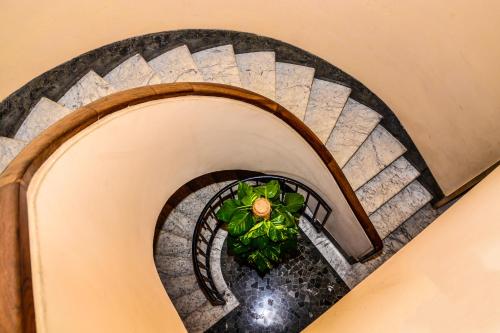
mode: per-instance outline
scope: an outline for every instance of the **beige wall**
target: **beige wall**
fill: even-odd
[[[78,1],[56,0],[41,2],[31,1],[3,0],[0,12],[0,99],[5,97],[37,75],[79,54],[106,44],[129,37],[154,32],[187,28],[216,28],[252,32],[286,41],[320,56],[358,78],[383,99],[395,112],[417,145],[445,193],[448,194],[493,164],[500,156],[500,44],[498,40],[500,2],[495,0],[447,0],[437,1],[407,0],[335,0],[275,0],[234,1],[216,0],[185,0],[175,1],[153,0],[144,2],[112,0],[100,1],[96,0]]]
[[[39,332],[178,332],[183,330],[182,324],[163,288],[154,265],[152,249],[154,231],[158,215],[167,199],[181,186],[197,176],[219,170],[243,169],[291,176],[315,188],[333,207],[334,237],[341,233],[356,240],[337,239],[349,252],[358,251],[358,256],[371,249],[371,245],[349,208],[329,171],[315,152],[299,134],[277,117],[254,106],[234,100],[212,97],[189,96],[151,102],[131,107],[104,118],[84,130],[63,144],[36,173],[28,189],[30,245],[37,326]]]
[[[347,295],[308,327],[304,332],[387,333],[448,333],[500,333],[500,204],[500,168],[498,168],[436,220],[419,235],[356,287]]]

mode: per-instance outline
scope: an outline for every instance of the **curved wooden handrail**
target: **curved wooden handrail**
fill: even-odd
[[[0,288],[2,295],[0,302],[0,331],[13,332],[35,332],[35,327],[29,246],[27,206],[26,193],[32,177],[45,160],[63,143],[82,130],[103,117],[130,106],[161,99],[190,95],[222,97],[242,101],[256,106],[280,118],[301,135],[315,151],[329,170],[345,197],[354,214],[370,240],[374,249],[366,257],[372,256],[381,251],[382,241],[368,217],[343,173],[333,157],[316,135],[300,120],[279,104],[265,97],[243,89],[225,85],[209,83],[175,83],[141,87],[112,94],[87,105],[71,113],[47,129],[30,143],[26,147],[9,165],[0,177]]]

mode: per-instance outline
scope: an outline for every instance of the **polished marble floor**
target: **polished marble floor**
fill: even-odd
[[[350,290],[347,286],[306,236],[302,232],[299,239],[299,248],[296,256],[262,276],[250,267],[243,266],[236,262],[233,257],[227,255],[227,251],[224,243],[221,256],[222,272],[229,287],[241,304],[211,327],[207,332],[299,332],[344,296]]]

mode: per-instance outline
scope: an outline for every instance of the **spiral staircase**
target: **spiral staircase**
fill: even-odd
[[[219,46],[192,53],[185,44],[172,49],[148,61],[139,54],[130,57],[102,77],[92,70],[85,74],[57,101],[42,97],[31,110],[13,137],[0,137],[0,172],[34,138],[49,126],[78,108],[112,93],[137,87],[162,83],[183,82],[209,82],[241,87],[274,100],[289,110],[314,132],[332,154],[344,173],[356,195],[385,244],[391,241],[391,235],[431,200],[432,196],[417,179],[420,173],[403,155],[408,149],[381,125],[382,115],[351,97],[351,88],[342,84],[315,78],[315,68],[283,62],[276,62],[274,52],[268,51],[235,54],[232,45]],[[214,307],[206,299],[196,283],[191,260],[191,244],[194,225],[205,204],[226,182],[210,184],[190,194],[171,211],[158,236],[155,251],[155,260],[161,280],[188,329],[192,331],[202,331],[208,328],[239,304],[223,282],[223,278],[216,279],[220,282],[228,301],[223,307]],[[369,274],[381,261],[374,265],[357,263],[352,265],[346,261],[331,242],[305,222],[301,220],[301,228],[334,268],[351,288]],[[222,244],[214,247],[220,252]]]

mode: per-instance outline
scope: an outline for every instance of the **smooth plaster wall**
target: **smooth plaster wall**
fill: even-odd
[[[145,103],[120,111],[97,122],[63,144],[36,173],[28,189],[30,245],[37,326],[39,332],[176,332],[184,330],[182,324],[161,284],[153,260],[153,238],[157,218],[165,202],[178,188],[197,176],[219,170],[243,169],[285,175],[302,181],[316,189],[332,207],[334,224],[333,236],[345,235],[337,240],[349,251],[358,251],[362,254],[371,249],[371,245],[347,204],[330,173],[316,153],[298,133],[277,117],[252,105],[233,100],[214,97],[188,96]]]
[[[500,333],[500,204],[500,166],[437,219],[419,235],[350,292],[336,304],[308,327],[304,332],[386,333],[415,332],[442,333]]]
[[[120,0],[52,1],[3,0],[0,6],[0,73],[0,98],[4,98],[36,76],[84,52],[118,40],[147,33],[188,28],[204,28],[227,29],[254,33],[275,38],[296,45],[321,57],[349,73],[365,84],[391,107],[411,136],[445,194],[449,194],[500,159],[500,44],[498,36],[500,29],[500,2],[495,0],[444,0],[440,1],[400,0],[279,0],[229,1],[181,0],[175,1],[153,0],[142,2]]]

